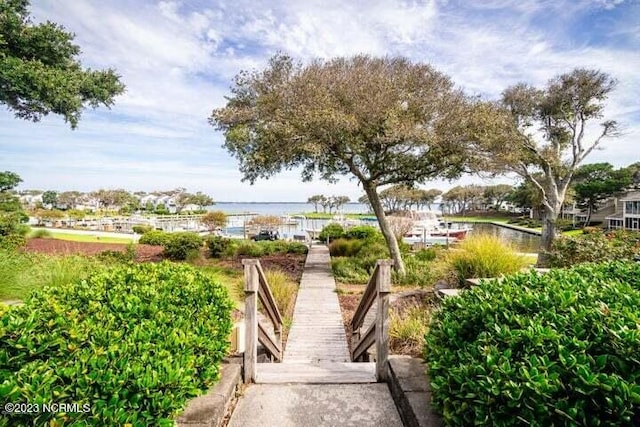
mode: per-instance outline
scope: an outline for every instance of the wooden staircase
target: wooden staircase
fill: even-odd
[[[286,352],[282,352],[280,338],[282,327],[282,319],[275,304],[258,260],[244,260],[245,271],[246,317],[245,369],[244,378],[246,383],[253,382],[259,384],[351,384],[374,383],[386,380],[386,362],[388,339],[388,328],[386,312],[388,305],[387,299],[390,283],[390,262],[380,261],[372,277],[351,325],[355,332],[354,341],[359,340],[354,347],[354,354],[350,354],[336,291],[335,281],[331,272],[328,248],[324,246],[315,246],[309,251],[301,280],[293,317],[293,324],[288,337]],[[378,302],[377,316],[361,340],[359,331],[365,322],[366,314],[374,302]],[[273,336],[257,319],[257,300],[262,303],[266,316],[273,324]],[[275,363],[256,363],[258,341],[262,345]],[[380,344],[376,350],[377,362],[366,362],[365,351],[376,342]],[[357,364],[351,360],[360,360]]]

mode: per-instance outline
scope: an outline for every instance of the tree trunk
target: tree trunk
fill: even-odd
[[[556,231],[557,226],[556,222],[558,217],[559,207],[554,210],[545,205],[543,215],[542,226],[541,245],[537,263],[537,267],[547,267],[549,263],[548,251],[550,251],[553,242],[556,237],[557,229]]]
[[[585,227],[589,226],[591,220],[592,212],[592,204],[589,204],[588,207],[586,220],[584,226]]]
[[[405,276],[405,267],[400,252],[399,246],[396,238],[390,228],[379,197],[375,187],[370,184],[363,184],[363,188],[369,199],[372,208],[380,226],[381,231],[384,237],[394,263],[394,267],[398,274]]]

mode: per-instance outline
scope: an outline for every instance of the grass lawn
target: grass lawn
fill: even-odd
[[[54,231],[49,229],[50,235],[51,233],[51,238],[62,240],[80,242],[105,243],[121,243],[126,244],[134,242],[131,238],[125,237],[120,237],[102,236],[86,234],[65,233],[64,231]],[[32,231],[31,235],[32,234],[36,231]]]

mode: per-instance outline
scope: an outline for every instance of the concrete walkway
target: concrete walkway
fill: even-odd
[[[270,363],[258,364],[256,385],[249,386],[239,401],[229,423],[230,427],[274,426],[283,427],[306,426],[403,426],[386,383],[375,383],[375,363],[351,363],[334,280],[331,270],[329,252],[326,246],[315,245],[311,247],[307,258],[295,307],[293,321],[282,363]]]

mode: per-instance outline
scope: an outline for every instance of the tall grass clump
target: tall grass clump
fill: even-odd
[[[47,287],[59,287],[87,277],[91,273],[105,266],[96,258],[77,256],[54,256],[38,254],[31,254],[10,250],[0,250],[0,299],[24,299],[32,290]]]
[[[527,266],[527,261],[525,257],[518,255],[512,247],[497,237],[489,235],[482,234],[469,237],[462,242],[458,250],[453,251],[448,255],[447,261],[461,284],[466,278],[481,277],[495,277],[507,274],[515,273]]]
[[[34,231],[33,231],[31,235],[28,237],[35,238],[48,238],[52,237],[52,236],[51,232],[45,229],[38,229]]]
[[[297,286],[295,282],[291,280],[287,274],[278,270],[266,270],[265,275],[268,284],[278,308],[283,317],[292,315],[297,293]]]
[[[389,313],[390,328],[389,326],[390,348],[393,353],[400,354],[408,354],[416,357],[420,356],[423,350],[425,342],[425,336],[428,330],[430,313],[427,307],[418,305],[407,308],[402,313],[392,309]]]

